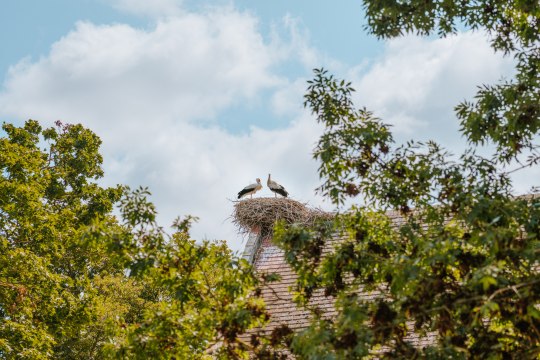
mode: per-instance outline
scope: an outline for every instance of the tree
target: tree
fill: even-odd
[[[396,147],[388,125],[365,109],[356,109],[351,100],[352,84],[333,77],[324,70],[315,70],[315,78],[309,82],[305,102],[326,129],[314,151],[314,157],[321,162],[319,170],[323,183],[318,190],[339,206],[348,198],[364,197],[366,206],[355,206],[338,214],[334,223],[308,228],[279,224],[274,238],[285,251],[286,258],[298,274],[296,297],[300,305],[306,305],[313,291],[321,288],[336,298],[337,318],[327,321],[315,315],[311,327],[291,337],[291,351],[301,358],[359,358],[366,356],[385,358],[540,358],[540,277],[538,263],[540,248],[540,200],[534,195],[514,197],[510,173],[538,164],[539,158],[537,140],[540,127],[540,4],[536,1],[399,1],[365,0],[369,31],[381,38],[398,36],[407,32],[445,36],[456,31],[455,24],[460,23],[475,29],[485,29],[491,37],[493,48],[516,56],[516,79],[495,85],[481,86],[473,102],[466,101],[456,106],[456,114],[461,123],[461,131],[469,141],[469,147],[456,159],[434,142],[410,142]],[[437,335],[429,347],[415,348],[407,340],[411,333]],[[345,238],[330,254],[317,257],[325,241],[338,233]],[[487,142],[495,144],[496,151],[488,158],[477,155],[476,150]],[[380,294],[376,300],[366,300],[358,295],[360,291]],[[398,214],[399,221],[393,221],[389,214]]]
[[[173,235],[169,235],[157,224],[155,206],[148,201],[149,192],[143,188],[132,191],[128,187],[102,188],[96,182],[102,175],[99,137],[81,125],[64,125],[58,121],[55,128],[43,129],[37,121],[28,120],[22,128],[4,123],[5,137],[0,138],[0,359],[13,359],[194,358],[246,358],[248,351],[272,353],[263,339],[253,346],[238,336],[256,325],[262,325],[267,317],[256,289],[263,284],[254,275],[246,262],[233,256],[223,243],[207,242],[197,244],[189,238],[189,227],[194,218],[189,216],[175,222]],[[119,205],[120,219],[111,213],[114,204]]]
[[[103,175],[100,166],[102,160],[97,150],[100,144],[99,138],[79,125],[63,125],[59,122],[57,127],[45,130],[35,121],[29,120],[21,129],[9,124],[2,125],[7,136],[0,141],[0,358],[26,358],[75,357],[83,346],[85,336],[81,336],[86,326],[96,323],[96,298],[91,296],[91,279],[104,273],[118,271],[107,259],[106,246],[98,243],[90,247],[84,241],[83,235],[87,227],[97,222],[111,222],[110,210],[121,194],[121,188],[102,189],[92,181]],[[39,148],[41,139],[51,142],[46,151]],[[89,358],[94,357],[89,350]]]
[[[314,289],[321,288],[335,297],[338,316],[330,321],[315,317],[311,327],[295,335],[282,329],[268,337],[245,333],[268,318],[260,298],[260,289],[268,279],[258,279],[245,261],[234,258],[222,243],[196,243],[189,238],[190,217],[175,222],[173,234],[169,235],[156,223],[156,211],[145,189],[131,190],[126,187],[102,188],[96,182],[102,175],[99,137],[80,125],[58,125],[44,131],[36,121],[29,121],[21,128],[4,123],[5,137],[0,138],[0,358],[44,359],[53,358],[248,358],[249,352],[260,358],[277,358],[276,347],[284,342],[301,358],[358,358],[371,355],[390,358],[536,358],[540,356],[540,279],[538,273],[540,206],[537,196],[515,198],[512,193],[509,172],[538,164],[537,139],[539,128],[540,8],[536,0],[420,1],[365,0],[370,32],[380,37],[398,36],[405,32],[446,35],[455,31],[455,23],[489,31],[494,48],[516,56],[517,72],[514,80],[481,88],[473,102],[463,102],[455,110],[471,146],[456,162],[435,142],[394,145],[389,127],[365,109],[357,110],[351,102],[351,85],[318,70],[307,91],[306,102],[326,128],[313,155],[321,161],[320,174],[325,181],[319,190],[339,205],[348,197],[363,196],[371,207],[354,207],[338,215],[335,221],[308,228],[278,224],[274,235],[298,275],[297,300],[305,305]],[[406,342],[409,333],[437,335],[432,345],[421,350]],[[346,238],[329,255],[319,256],[324,240],[340,231]],[[492,159],[478,156],[474,151],[488,141],[497,145]],[[377,291],[380,295],[377,301],[366,301],[358,296],[358,291]],[[388,209],[399,214],[402,221],[396,225],[387,215]],[[120,218],[112,214],[113,205],[120,204]],[[526,158],[515,170],[508,167]]]
[[[139,322],[130,322],[119,318],[116,324],[117,340],[105,345],[107,356],[111,358],[148,359],[234,359],[247,358],[249,351],[268,351],[266,342],[262,341],[254,347],[249,344],[249,336],[239,337],[253,327],[263,325],[267,319],[264,304],[256,290],[264,284],[254,274],[251,267],[245,260],[234,257],[224,242],[203,242],[199,244],[189,238],[189,226],[196,218],[189,216],[182,220],[177,219],[173,226],[176,230],[170,237],[155,222],[155,208],[146,200],[147,190],[137,190],[122,200],[123,218],[127,220],[124,234],[111,233],[105,236],[115,239],[121,252],[128,256],[131,275],[159,292],[154,301],[147,306]]]

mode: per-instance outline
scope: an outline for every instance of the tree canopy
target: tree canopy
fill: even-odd
[[[193,217],[175,220],[173,235],[168,235],[156,222],[156,209],[147,199],[149,192],[143,188],[132,191],[128,187],[103,188],[96,182],[103,174],[101,167],[100,140],[94,133],[80,125],[65,125],[59,122],[55,128],[43,129],[36,121],[28,120],[22,128],[4,123],[5,136],[0,142],[0,359],[47,359],[160,358],[164,359],[207,358],[245,358],[248,350],[257,353],[273,353],[262,339],[254,346],[238,337],[250,328],[263,324],[267,317],[256,289],[263,284],[253,273],[246,261],[234,257],[224,242],[205,242],[198,244],[190,239],[188,231]],[[112,213],[114,203],[119,204],[119,218]]]
[[[516,58],[516,78],[496,84],[481,86],[473,100],[459,103],[454,110],[470,146],[454,157],[434,141],[395,144],[390,127],[368,110],[355,107],[351,99],[354,90],[349,82],[337,79],[322,68],[315,70],[315,78],[309,81],[304,103],[326,128],[315,149],[314,157],[320,161],[319,173],[323,182],[318,190],[337,205],[344,204],[346,199],[362,199],[366,205],[357,205],[341,211],[333,223],[310,228],[281,224],[276,230],[276,240],[285,250],[285,257],[298,274],[296,300],[305,307],[316,288],[336,298],[337,317],[331,321],[315,314],[311,327],[291,337],[291,349],[299,358],[352,359],[374,356],[378,358],[540,358],[540,199],[534,194],[514,196],[510,173],[537,165],[540,158],[537,143],[540,126],[540,4],[536,1],[408,1],[365,0],[369,32],[381,38],[395,37],[410,32],[443,36],[456,32],[457,25],[488,31],[492,47]],[[407,340],[412,333],[422,336],[435,335],[429,346],[416,348]],[[321,246],[337,233],[344,238],[330,254],[322,256]],[[479,156],[477,150],[487,143],[496,145],[492,156]],[[377,300],[366,300],[359,292],[379,293]],[[388,214],[398,215],[398,222]]]
[[[341,210],[333,220],[307,227],[277,223],[274,240],[284,249],[287,261],[299,276],[294,294],[299,306],[305,306],[316,288],[336,298],[337,317],[328,320],[315,313],[311,326],[297,333],[280,328],[268,336],[254,331],[268,320],[261,297],[261,287],[276,276],[259,277],[245,261],[234,257],[223,242],[196,242],[189,238],[190,224],[197,219],[189,216],[175,221],[170,235],[156,222],[156,211],[145,188],[132,190],[124,186],[104,188],[98,182],[103,175],[99,136],[82,126],[57,123],[55,128],[43,129],[37,121],[30,120],[20,127],[4,123],[5,136],[0,139],[0,359],[93,359],[116,358],[197,359],[280,358],[283,347],[301,359],[407,358],[540,358],[540,201],[536,195],[514,196],[510,174],[539,163],[537,139],[540,126],[540,6],[537,0],[480,0],[476,1],[420,0],[364,0],[369,32],[383,39],[411,32],[446,36],[463,27],[487,31],[493,48],[517,59],[514,79],[480,87],[474,99],[456,105],[456,116],[470,145],[463,153],[453,157],[434,141],[395,144],[390,127],[368,110],[355,107],[351,99],[352,85],[319,68],[309,83],[304,103],[326,128],[314,151],[323,183],[318,190],[338,205],[361,197],[364,204]],[[416,348],[407,340],[410,333],[421,335],[436,334],[428,347]],[[342,239],[330,253],[321,251],[326,240],[339,234]],[[489,143],[495,145],[492,156],[478,156],[478,149]],[[378,299],[368,301],[358,295],[360,291],[379,293]],[[399,217],[399,223],[388,216],[389,212]]]

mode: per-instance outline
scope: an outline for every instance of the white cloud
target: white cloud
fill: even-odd
[[[159,20],[154,29],[144,30],[121,24],[100,26],[86,22],[77,23],[76,28],[53,45],[49,54],[35,62],[23,61],[11,68],[0,96],[0,116],[19,119],[34,118],[50,123],[58,118],[66,122],[81,122],[92,129],[102,138],[107,184],[123,183],[149,186],[163,222],[169,224],[174,217],[189,213],[200,217],[202,221],[193,228],[195,238],[227,238],[234,250],[242,247],[227,217],[232,213],[232,203],[227,199],[234,199],[238,191],[257,177],[265,178],[270,171],[297,199],[313,199],[313,189],[317,186],[316,165],[311,159],[311,149],[320,132],[316,124],[295,108],[294,113],[297,120],[284,129],[264,130],[254,127],[246,134],[234,135],[219,127],[214,119],[224,109],[256,101],[263,91],[285,91],[290,81],[274,74],[273,67],[292,57],[293,52],[285,42],[276,38],[266,43],[259,32],[257,17],[227,8],[203,13],[187,13]],[[285,117],[290,110],[290,102],[280,110]],[[299,37],[295,36],[296,47],[301,45]],[[310,49],[302,44],[300,52]],[[272,196],[267,190],[263,195]]]
[[[311,43],[310,30],[306,28],[301,18],[295,17],[287,13],[279,23],[274,23],[272,27],[270,36],[276,50],[276,55],[282,58],[295,59],[306,70],[310,72],[314,68],[319,68],[322,64],[333,69],[341,69],[344,65],[337,59],[325,53],[314,47]]]
[[[387,42],[381,57],[373,61],[371,66],[364,63],[350,69],[348,75],[357,91],[354,97],[357,105],[365,106],[384,121],[393,125],[392,129],[398,143],[411,139],[418,140],[432,139],[442,144],[456,154],[461,154],[467,141],[459,133],[459,123],[453,109],[460,102],[464,100],[472,101],[478,87],[483,84],[494,84],[504,78],[508,79],[513,76],[515,63],[511,56],[505,57],[491,48],[486,34],[479,32],[466,32],[441,39],[428,39],[410,36],[395,39]],[[515,194],[521,194],[529,192],[532,185],[537,185],[532,179],[537,179],[540,172],[539,167],[532,167],[516,173],[512,175]],[[479,151],[490,155],[494,149],[490,148]]]
[[[126,25],[97,26],[90,23],[78,23],[75,30],[54,44],[50,54],[36,63],[21,63],[10,70],[0,106],[2,113],[17,114],[28,109],[23,104],[32,103],[32,111],[43,117],[55,117],[61,115],[66,118],[79,120],[82,114],[92,114],[94,121],[113,115],[116,124],[143,125],[138,120],[144,123],[159,114],[175,121],[206,119],[213,117],[218,111],[231,104],[248,100],[260,90],[275,86],[280,80],[269,71],[274,62],[271,48],[265,44],[257,30],[257,20],[249,15],[235,12],[215,13],[204,16],[192,14],[159,22],[153,31],[138,30]],[[133,119],[132,113],[139,115]],[[110,123],[106,120],[107,130]]]
[[[309,32],[303,27],[301,19],[293,17],[289,13],[282,19],[282,23],[274,26],[273,31],[274,41],[282,46],[282,52],[285,56],[289,56],[293,55],[297,57],[301,63],[308,69],[318,66],[321,56],[317,50],[309,45]],[[283,35],[279,35],[280,29],[284,30],[289,39],[283,43],[282,39]]]
[[[278,77],[276,69],[288,60],[309,69],[322,60],[341,66],[336,60],[327,59],[309,45],[309,34],[300,30],[297,22],[286,17],[284,28],[285,36],[276,31],[271,41],[265,41],[258,28],[258,19],[252,15],[227,8],[209,10],[205,13],[188,13],[179,8],[177,1],[150,2],[119,0],[115,3],[136,12],[176,15],[159,18],[154,29],[144,30],[121,24],[100,26],[86,22],[78,23],[74,30],[53,45],[49,54],[35,62],[23,61],[11,68],[0,96],[0,116],[9,119],[35,118],[50,123],[57,119],[85,124],[102,137],[107,184],[124,183],[149,186],[164,223],[169,223],[176,215],[193,214],[202,219],[193,229],[194,238],[227,239],[232,248],[237,250],[243,247],[228,219],[237,192],[258,177],[265,179],[269,172],[288,189],[294,198],[319,206],[324,204],[312,191],[318,186],[317,165],[311,158],[311,152],[322,128],[301,108],[305,74]],[[431,134],[434,138],[454,139],[436,130],[445,128],[452,119],[452,108],[459,100],[472,94],[477,84],[497,79],[510,68],[510,62],[493,55],[481,34],[462,34],[455,37],[440,40],[400,39],[390,42],[381,58],[373,65],[363,63],[349,70],[358,90],[358,105],[365,105],[394,124],[398,134]],[[218,126],[216,119],[228,109],[260,102],[263,93],[270,94],[267,100],[274,114],[294,119],[286,128],[269,130],[252,127],[246,133],[233,134]],[[274,196],[265,187],[259,196]],[[151,11],[144,6],[155,6]]]
[[[303,111],[304,95],[306,88],[306,82],[308,79],[302,77],[293,80],[292,82],[288,82],[280,87],[273,95],[271,99],[272,109],[275,114],[279,116],[292,116],[290,115],[299,116]]]
[[[504,76],[512,76],[514,60],[510,57],[505,58],[500,54],[494,54],[485,34],[478,32],[465,32],[442,39],[429,39],[411,36],[394,39],[388,42],[382,55],[363,73],[357,70],[351,74],[355,79],[354,84],[357,90],[356,99],[358,104],[365,106],[394,126],[394,130],[400,139],[411,138],[432,138],[449,146],[456,144],[463,145],[458,131],[459,125],[453,111],[454,106],[464,99],[472,99],[478,86],[484,83],[494,83]]]
[[[178,124],[166,133],[162,131],[160,138],[141,147],[130,149],[129,154],[134,157],[133,165],[122,175],[109,171],[110,178],[142,179],[145,184],[150,184],[159,209],[169,216],[189,213],[201,217],[200,223],[194,227],[195,238],[221,238],[232,240],[231,247],[238,249],[240,244],[227,216],[232,213],[233,203],[229,200],[236,200],[236,195],[244,186],[254,182],[256,177],[261,177],[264,185],[267,174],[271,172],[281,183],[285,185],[294,198],[302,200],[309,199],[313,200],[313,190],[317,185],[316,164],[311,158],[310,150],[321,131],[311,119],[305,117],[284,130],[265,130],[253,127],[248,135],[233,135],[216,127],[202,128],[186,124]],[[274,196],[266,187],[255,196]],[[314,205],[320,205],[315,198]],[[126,159],[122,159],[122,164],[127,163]]]

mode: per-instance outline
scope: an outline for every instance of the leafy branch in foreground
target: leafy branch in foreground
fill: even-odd
[[[320,162],[319,173],[323,181],[318,190],[340,207],[349,199],[362,198],[366,206],[353,206],[338,215],[332,228],[325,224],[309,228],[279,224],[275,230],[275,239],[285,251],[285,257],[298,275],[295,298],[304,307],[318,289],[335,298],[336,317],[328,321],[316,313],[311,326],[293,337],[290,350],[300,358],[460,358],[536,358],[540,356],[540,287],[539,275],[540,231],[540,200],[536,194],[514,197],[510,175],[539,164],[540,158],[537,141],[540,128],[540,4],[536,1],[398,1],[364,0],[369,31],[379,37],[388,38],[411,32],[427,35],[435,32],[442,36],[455,33],[458,22],[473,29],[484,29],[488,34],[493,48],[516,57],[515,79],[481,87],[473,101],[464,101],[454,109],[470,146],[457,158],[432,141],[395,145],[389,126],[365,109],[356,109],[351,99],[353,89],[350,83],[337,79],[322,69],[316,69],[314,79],[309,81],[305,102],[325,128],[313,154]],[[490,142],[496,149],[490,158],[477,155],[477,149]],[[329,240],[338,235],[343,239],[328,252]]]
[[[175,221],[172,235],[167,234],[157,223],[155,206],[148,200],[149,190],[142,188],[132,191],[127,187],[102,188],[96,181],[103,175],[99,150],[101,141],[94,133],[80,125],[65,125],[58,122],[54,128],[43,129],[37,121],[28,120],[22,128],[4,123],[5,137],[0,138],[0,359],[93,359],[114,358],[167,359],[246,358],[249,352],[271,356],[274,352],[263,337],[251,344],[248,330],[265,322],[267,317],[258,289],[264,283],[253,275],[251,267],[245,261],[234,256],[223,242],[205,242],[198,244],[189,237],[190,224],[197,219],[190,216]],[[112,212],[114,204],[119,204],[120,221]]]
[[[295,299],[301,304],[306,305],[316,289],[323,289],[326,295],[335,297],[337,316],[329,322],[316,315],[311,326],[294,337],[291,349],[301,358],[331,357],[352,358],[371,356],[387,358],[453,358],[513,356],[528,358],[540,357],[540,288],[538,255],[540,251],[540,200],[535,196],[513,197],[510,176],[502,167],[506,160],[496,157],[489,159],[476,155],[474,146],[456,159],[434,142],[410,142],[396,148],[387,125],[367,111],[354,109],[350,97],[353,90],[348,83],[336,79],[324,70],[315,70],[315,79],[309,82],[306,102],[326,128],[313,154],[321,163],[319,171],[324,182],[319,190],[336,204],[344,204],[346,199],[362,196],[369,205],[351,208],[337,216],[333,229],[325,225],[308,228],[280,225],[275,230],[276,240],[285,251],[285,256],[298,275]],[[322,249],[337,232],[343,239],[328,254]],[[414,340],[431,338],[425,347],[414,347]]]
[[[365,0],[364,5],[367,17],[367,30],[380,38],[392,38],[408,33],[416,33],[422,35],[437,34],[441,37],[456,33],[459,25],[475,30],[481,30],[487,33],[493,49],[513,55],[517,62],[515,79],[495,85],[484,85],[479,89],[474,102],[464,101],[456,107],[456,114],[462,125],[461,132],[475,145],[491,142],[497,146],[497,155],[500,160],[510,161],[524,149],[533,148],[540,126],[540,6],[537,0],[501,0],[445,1],[432,0],[424,1],[406,1]]]
[[[263,324],[267,317],[262,300],[254,292],[259,283],[247,261],[233,257],[225,243],[204,242],[199,244],[189,238],[190,223],[197,219],[190,216],[175,221],[176,232],[170,237],[156,224],[153,209],[145,198],[147,191],[140,188],[123,199],[126,232],[127,242],[118,238],[119,243],[126,244],[125,254],[135,254],[131,246],[139,250],[141,256],[127,258],[132,275],[153,289],[159,290],[159,296],[145,309],[143,317],[139,322],[131,324],[120,318],[115,327],[119,340],[105,347],[112,358],[179,358],[202,359],[225,358],[230,359],[245,358],[252,347],[239,337],[254,326]]]

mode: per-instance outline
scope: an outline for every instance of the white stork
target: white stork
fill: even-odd
[[[242,189],[238,194],[238,199],[242,198],[243,196],[250,195],[252,199],[252,195],[256,192],[262,189],[262,187],[260,178],[257,178],[255,183],[249,185]]]
[[[283,196],[283,197],[287,197],[288,195],[288,193],[283,186],[271,179],[271,174],[269,174],[267,182],[267,185],[272,192],[274,192],[276,197],[278,196],[275,194],[279,194]]]

